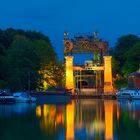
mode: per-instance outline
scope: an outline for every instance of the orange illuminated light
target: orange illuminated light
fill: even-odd
[[[73,140],[74,138],[74,103],[71,104],[66,106],[66,140],[71,140],[69,139]]]
[[[106,101],[104,102],[105,110],[105,139],[108,140],[112,140],[113,138],[113,103],[108,101]]]

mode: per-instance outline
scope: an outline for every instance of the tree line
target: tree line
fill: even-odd
[[[63,86],[63,82],[62,80],[64,76],[64,72],[63,65],[59,61],[56,53],[48,37],[39,32],[33,31],[16,30],[11,28],[4,30],[0,30],[0,89],[5,89],[3,88],[14,90],[36,90],[34,89],[44,90],[51,87],[58,86]]]
[[[113,69],[114,86],[119,89],[119,88],[126,87],[127,87],[127,83],[128,75],[133,72],[137,71],[140,67],[140,38],[136,35],[128,34],[130,35],[126,35],[119,37],[114,47],[112,49],[111,47],[110,53],[113,57],[112,61]]]
[[[64,67],[63,63],[59,61],[58,57],[48,37],[39,32],[33,31],[26,31],[17,29],[8,28],[10,29],[2,30],[0,28],[0,89],[5,89],[3,88],[14,90],[29,90],[27,89],[34,90],[38,89],[41,90],[46,90],[46,89],[58,86],[65,87],[65,76]],[[110,53],[113,57],[112,59],[114,87],[118,88],[127,87],[127,78],[130,73],[137,71],[140,67],[140,39],[138,36],[129,34],[131,35],[126,35],[119,37],[114,47],[110,49]]]

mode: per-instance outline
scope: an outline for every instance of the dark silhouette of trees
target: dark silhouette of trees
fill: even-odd
[[[114,81],[116,87],[119,88],[127,86],[127,78],[129,74],[139,69],[140,65],[140,38],[138,36],[134,35],[124,35],[126,36],[121,36],[117,41],[116,45],[111,51],[111,52],[113,56],[113,76],[115,80]]]
[[[60,77],[61,75],[63,76],[63,68],[61,67],[54,49],[52,46],[50,41],[48,37],[47,37],[41,33],[33,31],[16,30],[11,28],[8,29],[4,31],[0,29],[0,88],[8,88],[14,90],[24,90],[24,89],[28,90],[30,88],[31,90],[38,89],[36,88],[44,89],[44,80],[47,78],[48,81],[50,81],[55,78],[54,82],[49,85],[49,82],[46,84],[48,84],[46,88],[53,86],[60,85],[61,82],[63,77]],[[58,71],[53,73],[51,77],[46,74],[51,73],[52,69],[51,67],[55,67],[53,66],[57,67]],[[43,70],[43,74],[39,72]],[[50,66],[49,68],[46,66]]]

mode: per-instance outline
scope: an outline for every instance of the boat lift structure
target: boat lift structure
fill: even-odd
[[[66,88],[68,89],[72,89],[73,94],[74,93],[83,94],[87,94],[92,93],[90,94],[99,93],[112,93],[113,89],[112,82],[112,73],[111,56],[109,56],[109,43],[98,38],[98,32],[94,32],[94,34],[89,34],[87,35],[83,34],[79,34],[75,35],[73,39],[70,39],[68,34],[70,33],[66,32],[64,34],[64,55],[65,59],[66,77]],[[86,60],[82,66],[74,64],[74,54],[93,54],[93,59],[89,60]]]

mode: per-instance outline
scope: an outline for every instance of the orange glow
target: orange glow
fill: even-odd
[[[56,107],[55,106],[51,106],[50,109],[50,113],[49,113],[51,117],[51,118],[55,116],[56,112]]]
[[[51,65],[50,63],[49,65],[42,68],[38,71],[39,74],[43,76],[43,77],[39,83],[40,85],[40,82],[42,86],[40,87],[44,90],[47,90],[49,86],[54,85],[52,86],[56,86],[57,83],[56,82],[53,78],[54,74],[53,76],[54,72],[54,69],[52,69],[57,67]]]
[[[44,105],[42,108],[42,115],[40,123],[40,126],[43,131],[50,131],[52,133],[55,128],[55,124],[54,126],[55,122],[55,116],[54,118],[55,114],[55,107],[51,107],[48,105]]]
[[[54,130],[58,128],[58,125],[64,125],[64,114],[63,110],[58,111],[60,110],[54,105],[45,105],[41,108],[40,106],[37,107],[36,112],[42,112],[40,121],[40,128],[44,131],[52,133],[54,132]],[[41,111],[38,111],[39,110]]]
[[[112,140],[113,138],[113,105],[112,101],[108,102],[110,101],[106,101],[104,102],[105,112],[105,139],[108,140]]]
[[[36,115],[37,117],[41,117],[41,106],[37,106],[36,109]]]
[[[46,89],[47,89],[48,85],[46,81],[43,81],[43,88]]]
[[[67,56],[65,57],[66,61],[66,87],[67,89],[71,89],[74,90],[74,82],[73,69],[73,57],[71,56]]]
[[[63,114],[58,114],[56,117],[56,123],[59,124],[63,124],[64,122]]]
[[[66,107],[66,140],[71,140],[69,139],[73,140],[74,138],[74,102],[71,103],[73,104],[68,104]]]
[[[45,105],[43,107],[43,112],[45,114],[43,114],[45,118],[49,113],[48,107],[49,106]]]
[[[117,117],[118,121],[120,117],[120,113],[118,105],[117,107]]]
[[[113,92],[112,79],[112,71],[111,58],[113,57],[109,56],[104,56],[104,92],[107,93],[112,93]]]

